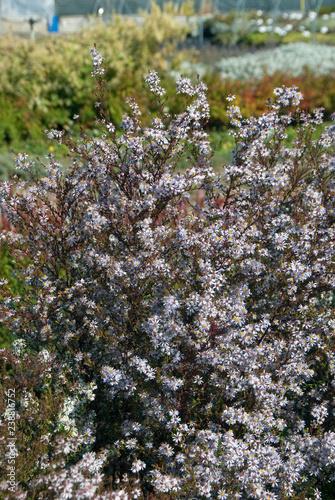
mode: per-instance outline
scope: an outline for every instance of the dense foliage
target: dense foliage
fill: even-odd
[[[48,155],[45,178],[35,179],[33,164],[23,153],[17,156],[16,167],[31,174],[31,183],[15,180],[1,184],[1,207],[11,228],[1,233],[0,240],[17,262],[29,258],[29,265],[16,272],[25,293],[16,293],[2,280],[1,320],[17,335],[12,348],[0,351],[4,394],[15,388],[16,404],[16,472],[19,483],[13,498],[69,498],[124,499],[140,498],[211,499],[325,499],[335,482],[334,384],[335,306],[333,296],[335,281],[334,125],[318,132],[323,117],[320,109],[312,117],[298,108],[303,95],[294,88],[276,88],[276,98],[260,118],[243,119],[238,107],[232,103],[227,107],[236,143],[232,162],[215,175],[211,165],[212,152],[204,126],[209,117],[205,84],[182,77],[177,83],[177,93],[184,98],[184,111],[174,117],[165,112],[165,92],[153,70],[145,78],[157,105],[149,125],[142,124],[140,111],[133,98],[127,101],[132,113],[123,116],[119,136],[109,116],[105,100],[103,58],[92,48],[94,75],[97,80],[97,107],[102,112],[96,124],[104,131],[100,138],[83,136],[79,141],[67,140],[72,163],[66,172],[52,154]],[[298,125],[293,148],[285,147],[286,129],[293,121]],[[5,408],[2,397],[3,445],[8,437],[6,424],[12,412]],[[195,205],[190,203],[190,192],[201,187],[204,197]],[[183,174],[174,172],[182,156],[190,166]],[[48,138],[66,142],[61,131],[49,130]],[[2,489],[8,493],[8,484],[2,482]]]

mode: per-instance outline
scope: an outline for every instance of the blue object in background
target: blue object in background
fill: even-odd
[[[57,15],[55,15],[52,17],[52,21],[51,24],[48,25],[48,31],[51,32],[58,32],[58,27],[59,19]]]

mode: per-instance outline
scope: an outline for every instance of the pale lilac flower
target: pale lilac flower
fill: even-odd
[[[138,459],[136,459],[133,463],[131,469],[133,473],[139,472],[139,471],[143,470],[146,466],[145,462],[142,461]]]

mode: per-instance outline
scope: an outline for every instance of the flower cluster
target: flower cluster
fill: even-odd
[[[105,71],[102,67],[103,61],[104,63],[104,59],[101,55],[96,49],[96,47],[94,47],[90,50],[92,58],[93,68],[92,76],[101,76],[103,75]]]
[[[0,187],[0,203],[14,229],[1,232],[0,241],[10,249],[14,259],[29,258],[29,264],[17,272],[28,293],[14,295],[6,283],[2,283],[1,319],[17,336],[11,361],[19,366],[35,355],[48,377],[45,390],[58,397],[48,428],[39,438],[49,446],[42,449],[21,490],[43,498],[133,499],[154,493],[156,498],[204,499],[230,498],[257,499],[303,498],[315,492],[315,498],[321,498],[323,486],[335,481],[334,396],[335,301],[334,158],[335,137],[330,127],[315,135],[322,112],[310,117],[299,109],[301,94],[294,88],[278,88],[266,114],[245,120],[235,104],[230,107],[235,143],[232,162],[216,174],[211,165],[212,152],[204,126],[209,115],[204,85],[182,77],[177,83],[177,92],[184,94],[185,112],[173,117],[165,113],[158,76],[152,71],[146,79],[159,107],[148,128],[142,126],[136,102],[129,100],[131,114],[123,116],[121,135],[116,135],[108,122],[99,121],[105,133],[98,139],[83,138],[70,142],[71,166],[65,171],[52,156],[46,166],[46,178],[18,184],[13,191],[8,183]],[[203,189],[203,202],[192,205],[189,194],[196,189]],[[293,144],[286,143],[287,126],[297,124]],[[92,49],[94,68],[101,68],[102,56]],[[189,166],[181,173],[175,173],[181,156]],[[26,168],[27,158],[20,155],[17,165]],[[54,454],[61,458],[53,465]]]

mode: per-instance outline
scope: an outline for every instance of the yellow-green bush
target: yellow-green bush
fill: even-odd
[[[0,142],[13,147],[23,141],[32,141],[36,143],[42,140],[41,129],[63,127],[73,132],[78,127],[72,119],[74,114],[80,114],[81,122],[84,127],[94,119],[94,106],[95,98],[92,86],[89,49],[95,42],[106,58],[109,105],[112,119],[118,121],[125,109],[124,98],[131,95],[136,96],[141,100],[146,99],[142,89],[143,78],[149,67],[158,70],[163,80],[167,75],[170,68],[175,68],[183,56],[182,52],[176,50],[177,45],[183,41],[187,34],[187,28],[174,20],[174,15],[178,12],[169,4],[162,10],[155,4],[149,14],[144,14],[144,22],[141,26],[129,19],[115,17],[113,23],[108,25],[92,25],[80,34],[68,36],[50,36],[34,42],[10,35],[0,39],[0,51],[2,55],[0,62]]]

